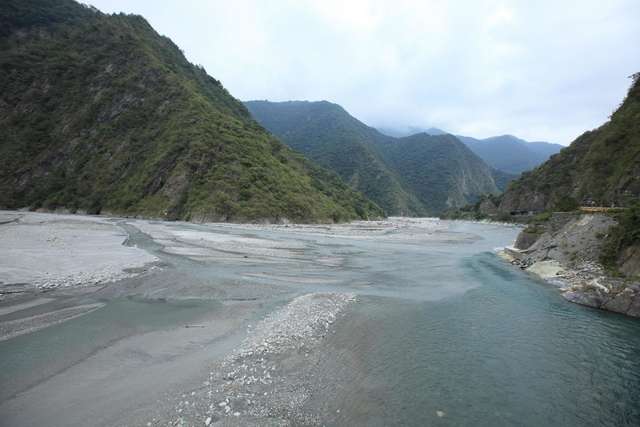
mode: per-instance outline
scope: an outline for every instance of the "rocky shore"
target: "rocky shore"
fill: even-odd
[[[322,421],[303,409],[310,395],[310,386],[318,380],[306,377],[304,367],[317,358],[317,348],[325,336],[331,332],[333,324],[341,317],[348,305],[357,300],[353,293],[312,293],[299,296],[280,309],[270,314],[254,326],[249,326],[246,338],[240,347],[213,368],[203,387],[188,394],[183,394],[174,408],[173,425],[263,425],[267,419],[272,425],[321,425]],[[154,419],[146,425],[157,425],[165,422]]]
[[[615,224],[615,219],[603,214],[588,214],[556,213],[546,223],[530,226],[521,232],[513,248],[505,248],[501,255],[513,264],[558,286],[563,297],[572,302],[587,306],[619,313],[634,317],[640,317],[640,280],[628,277],[615,277],[607,273],[599,262],[603,241],[610,227]]]

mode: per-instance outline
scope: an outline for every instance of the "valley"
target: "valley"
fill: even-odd
[[[524,425],[537,425],[543,420],[571,425],[632,425],[640,416],[634,403],[637,383],[638,322],[580,306],[557,297],[557,290],[497,258],[494,251],[512,242],[520,229],[512,226],[403,218],[329,226],[173,223],[126,219],[3,212],[3,217],[19,215],[18,221],[0,226],[2,234],[14,227],[46,228],[53,235],[64,229],[82,235],[105,223],[127,236],[125,244],[113,254],[135,251],[149,268],[84,284],[69,283],[53,288],[24,287],[0,301],[0,330],[15,321],[45,322],[48,314],[95,304],[100,305],[60,323],[0,342],[0,415],[8,425],[228,425],[298,424],[442,423],[495,425],[527,420]],[[87,271],[100,270],[101,256],[83,263]],[[585,388],[587,379],[578,373],[587,369],[598,387]],[[499,404],[501,411],[486,411],[485,407]],[[8,271],[0,269],[0,279],[6,283]],[[14,272],[11,280],[27,281]],[[53,246],[50,253],[64,254]]]
[[[370,2],[172,2],[87,0],[3,0],[0,4],[0,425],[5,426],[509,426],[640,426],[640,130],[640,64],[628,41],[639,38],[640,7],[630,0],[581,4],[578,11],[552,2]]]

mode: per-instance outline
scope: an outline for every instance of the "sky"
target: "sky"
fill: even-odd
[[[528,140],[543,140],[566,145],[585,131],[602,125],[621,102],[631,82],[629,75],[640,71],[640,0],[450,0],[384,0],[255,0],[85,0],[104,12],[123,12],[143,15],[159,33],[170,37],[193,63],[200,64],[240,100],[327,100],[339,104],[369,126],[391,128],[438,127],[457,134],[478,137],[512,134]]]

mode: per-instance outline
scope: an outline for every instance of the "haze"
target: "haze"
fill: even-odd
[[[567,144],[584,131],[601,125],[622,100],[631,81],[626,77],[640,70],[640,4],[637,0],[595,1],[465,1],[270,1],[225,1],[91,0],[91,4],[105,12],[141,13],[159,32],[171,38],[194,63],[201,64],[236,97],[243,100],[327,100],[341,104],[352,114],[369,125],[380,127],[435,126],[459,134],[481,137],[510,133],[531,140],[543,140]]]

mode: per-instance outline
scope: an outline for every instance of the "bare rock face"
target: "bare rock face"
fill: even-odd
[[[550,220],[545,232],[541,237],[530,249],[535,249],[539,255],[543,255],[543,259],[554,259],[565,265],[576,266],[586,262],[598,262],[602,247],[602,237],[615,222],[613,218],[602,214],[592,215],[569,216],[562,214],[558,215],[554,214],[554,217]]]
[[[632,301],[626,313],[627,315],[635,317],[640,317],[640,285],[635,285],[636,294],[634,299]]]
[[[640,284],[636,284],[625,286],[621,285],[614,280],[610,282],[605,281],[601,288],[595,288],[586,284],[573,285],[572,289],[563,293],[563,297],[569,301],[583,305],[623,314],[633,317],[640,317]]]
[[[594,292],[585,292],[581,290],[574,290],[568,291],[562,294],[565,299],[574,303],[595,308],[601,308],[605,300],[602,294],[596,291]]]
[[[541,234],[528,231],[524,229],[517,237],[514,247],[521,250],[527,249],[533,245],[541,236]]]
[[[629,287],[624,289],[612,298],[605,302],[602,306],[604,309],[620,313],[627,313],[637,298],[639,294],[633,288]]]
[[[629,277],[640,276],[640,245],[635,245],[625,249],[621,255],[619,261],[619,270],[624,274]]]
[[[637,281],[612,277],[607,274],[599,262],[603,241],[602,237],[616,221],[612,218],[602,214],[590,215],[554,214],[548,222],[529,227],[521,232],[515,244],[516,250],[510,252],[514,259],[513,263],[545,279],[551,279],[562,284],[561,293],[564,298],[574,303],[640,318],[640,285]],[[621,260],[622,271],[630,277],[640,273],[640,247],[627,248]],[[544,268],[547,263],[555,263],[561,268],[550,275],[543,273],[549,270]]]

